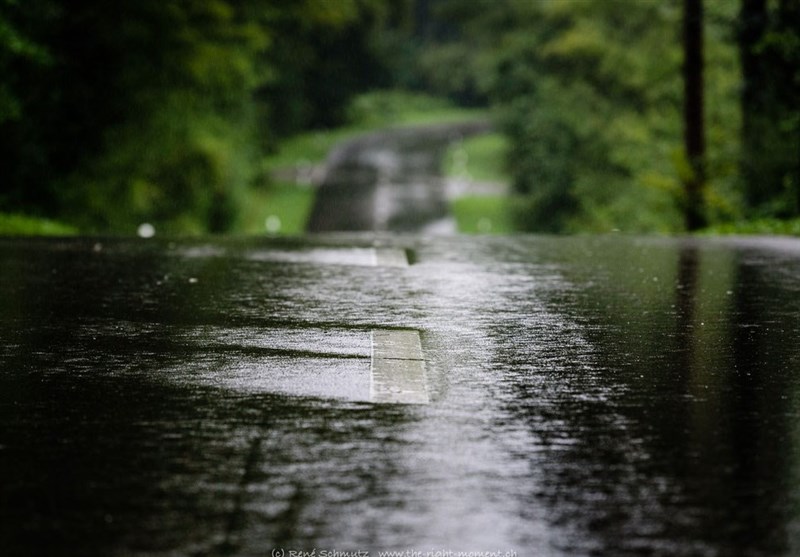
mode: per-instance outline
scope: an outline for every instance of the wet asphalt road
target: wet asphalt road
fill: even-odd
[[[498,552],[528,556],[636,555],[789,556],[800,552],[800,241],[788,239],[668,239],[623,237],[435,237],[365,233],[311,236],[305,239],[128,240],[124,239],[0,239],[0,554],[5,555],[295,555],[301,551],[329,555],[334,551]],[[375,403],[370,388],[374,331],[419,332],[428,404]],[[401,268],[375,255],[387,249],[401,250],[410,264]]]

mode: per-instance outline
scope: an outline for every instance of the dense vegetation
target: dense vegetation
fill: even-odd
[[[557,232],[624,230],[673,232],[683,230],[690,205],[719,230],[740,219],[770,222],[800,218],[800,0],[689,1],[702,7],[705,100],[703,170],[687,154],[684,142],[684,2],[654,0],[589,2],[569,0],[135,0],[120,3],[85,0],[0,0],[0,163],[3,185],[0,195],[0,222],[25,223],[24,230],[35,230],[29,216],[54,219],[81,230],[131,232],[142,222],[153,222],[160,232],[226,232],[270,211],[253,212],[253,202],[277,203],[274,191],[307,207],[309,196],[267,184],[268,161],[291,151],[296,132],[349,124],[380,125],[393,112],[397,96],[358,94],[384,88],[423,91],[465,106],[490,107],[506,140],[508,168],[516,196],[515,228]],[[482,218],[476,202],[464,204],[474,223]],[[699,199],[687,197],[686,183],[698,183]],[[487,211],[500,214],[496,200]],[[422,97],[400,96],[408,104]]]
[[[702,16],[705,108],[703,136],[706,146],[701,176],[696,178],[684,144],[684,21],[687,5],[703,6],[700,2],[607,0],[602,2],[486,0],[466,2],[443,0],[428,3],[441,22],[450,22],[441,42],[419,53],[425,67],[435,68],[428,82],[454,97],[487,99],[497,110],[498,120],[510,143],[508,170],[522,199],[517,225],[525,230],[566,231],[681,231],[689,210],[699,211],[704,222],[716,223],[763,217],[800,217],[800,0],[744,0],[740,3],[706,0]],[[701,178],[698,207],[690,207],[685,184]]]
[[[277,0],[138,0],[119,3],[100,0],[0,0],[0,157],[4,186],[0,199],[0,211],[58,217],[85,230],[133,231],[141,221],[156,222],[159,229],[176,232],[225,231],[234,225],[249,189],[261,179],[261,159],[281,138],[304,128],[341,124],[350,95],[381,80],[367,37],[391,15],[388,2],[356,0],[303,0],[289,3]]]

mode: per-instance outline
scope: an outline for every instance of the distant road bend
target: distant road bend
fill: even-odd
[[[447,202],[447,184],[442,175],[441,168],[446,149],[452,144],[467,137],[484,133],[491,129],[487,120],[392,129],[371,133],[346,142],[331,152],[325,164],[324,173],[308,225],[309,232],[358,231],[435,232],[455,232],[455,226],[448,217]]]

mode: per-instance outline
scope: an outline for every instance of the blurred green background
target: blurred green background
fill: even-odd
[[[301,234],[315,194],[309,176],[331,146],[365,130],[407,124],[492,117],[496,132],[464,142],[443,170],[457,177],[509,184],[508,194],[459,198],[452,208],[462,232],[505,233],[532,231],[563,233],[619,231],[669,233],[684,232],[687,203],[699,204],[707,232],[799,233],[800,201],[800,0],[295,0],[126,0],[0,0],[0,234],[135,233],[142,223],[151,223],[160,234],[255,233]],[[684,148],[685,24],[689,5],[701,6],[704,112],[701,124],[706,143],[700,173]],[[700,200],[687,199],[686,185],[694,179],[702,186]]]

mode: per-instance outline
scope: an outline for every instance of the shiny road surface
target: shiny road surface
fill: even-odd
[[[384,552],[485,552],[524,556],[788,556],[800,554],[800,241],[785,239],[716,240],[609,237],[439,238],[340,233],[303,240],[164,240],[82,239],[0,240],[0,555],[235,555],[287,557],[304,553]],[[427,403],[375,402],[371,387],[374,334],[420,340]],[[377,251],[404,252],[409,266],[383,265]]]

